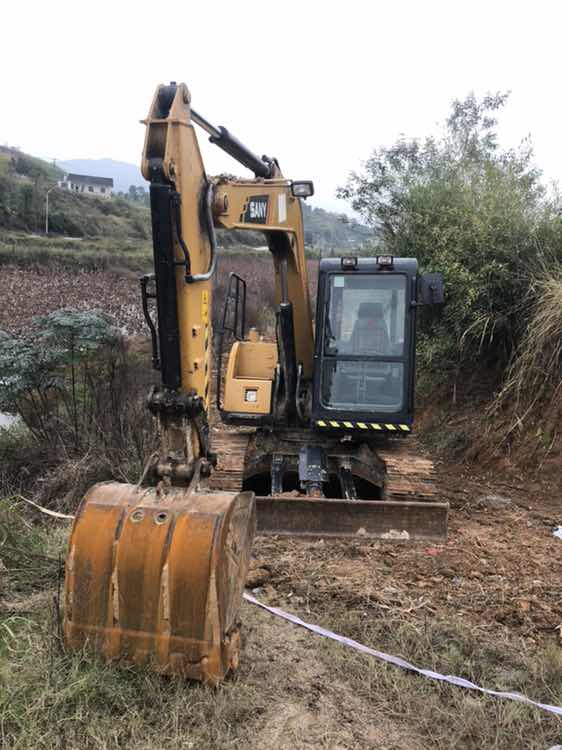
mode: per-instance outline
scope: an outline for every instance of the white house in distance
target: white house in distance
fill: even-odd
[[[113,178],[100,177],[96,176],[82,175],[67,173],[59,183],[59,187],[74,192],[93,195],[107,198],[111,197],[114,184]]]

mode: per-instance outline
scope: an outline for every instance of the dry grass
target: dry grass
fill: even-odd
[[[320,652],[349,684],[355,695],[361,698],[374,714],[404,725],[404,737],[412,736],[415,740],[413,746],[399,739],[387,747],[405,748],[410,746],[448,750],[453,747],[479,750],[483,748],[536,748],[542,750],[560,739],[562,728],[560,720],[513,702],[498,700],[412,675],[400,670],[385,666],[338,646],[322,642]],[[400,654],[416,664],[426,666],[446,674],[461,675],[478,683],[500,689],[517,690],[559,705],[562,700],[560,677],[562,662],[560,650],[551,646],[533,653],[516,652],[511,643],[475,637],[469,628],[455,627],[447,623],[428,620],[421,627],[390,618],[383,621],[372,620],[352,611],[330,619],[339,631],[394,654]]]
[[[56,561],[65,544],[67,523],[33,526],[28,510],[13,507],[9,514],[22,546],[42,550],[52,564],[50,575],[38,576],[36,571],[23,582],[17,578],[18,559],[6,558],[11,585],[0,609],[0,745],[7,750],[66,748],[89,750],[129,747],[149,750],[224,749],[294,750],[307,748],[401,750],[408,748],[447,750],[453,747],[471,750],[524,748],[544,750],[557,742],[562,734],[562,722],[536,709],[476,694],[406,673],[293,626],[247,604],[242,609],[245,639],[240,672],[215,690],[145,672],[105,664],[85,653],[67,654],[62,651],[51,604],[56,590]],[[462,675],[489,687],[519,690],[540,701],[562,703],[562,651],[551,643],[540,647],[446,619],[406,620],[398,609],[377,614],[364,603],[315,596],[308,612],[306,603],[283,597],[279,604],[303,617],[372,646],[442,672]],[[266,546],[276,554],[276,564],[304,583],[308,559],[317,547],[303,543],[303,555],[294,554],[294,542],[269,541]],[[324,554],[324,574],[329,577],[329,549]]]
[[[0,587],[0,614],[2,610],[2,597],[10,597],[27,594],[48,589],[58,582],[61,573],[60,561],[66,538],[65,525],[45,527],[37,523],[36,514],[30,513],[23,502],[14,497],[0,500],[0,569],[4,571],[3,583]]]
[[[235,747],[235,738],[249,739],[245,726],[261,700],[255,689],[233,681],[216,691],[199,686],[187,686],[179,680],[164,679],[150,673],[116,668],[80,654],[65,654],[60,651],[48,616],[14,616],[0,620],[0,745],[6,750],[66,748],[97,749],[122,748],[173,749]]]
[[[535,279],[529,294],[535,300],[526,330],[516,358],[507,374],[503,397],[515,398],[515,402],[518,407],[524,407],[526,414],[540,401],[546,398],[553,400],[557,398],[562,388],[562,267],[543,272]]]
[[[501,432],[502,440],[513,440],[514,434],[523,433],[531,427],[538,425],[537,437],[541,437],[542,448],[549,451],[559,438],[559,423],[561,412],[562,372],[562,267],[554,266],[540,272],[535,278],[529,290],[528,301],[529,317],[523,337],[514,359],[506,374],[503,387],[488,409],[489,415],[503,420]]]

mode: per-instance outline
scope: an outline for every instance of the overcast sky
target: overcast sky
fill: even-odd
[[[538,163],[550,180],[562,178],[562,124],[560,115],[562,3],[537,0],[532,2],[407,0],[377,1],[288,0],[181,2],[175,0],[92,2],[4,0],[1,13],[2,39],[0,50],[0,141],[45,158],[110,158],[139,164],[144,130],[138,121],[146,115],[156,84],[172,80],[185,81],[192,92],[192,106],[213,123],[225,125],[255,152],[277,156],[286,177],[314,180],[316,192],[313,204],[345,211],[346,205],[334,199],[335,190],[375,147],[393,142],[401,133],[418,138],[437,130],[437,123],[446,117],[451,99],[464,97],[468,92],[513,91],[502,119],[501,138],[504,145],[512,146],[531,133]],[[207,143],[204,150],[208,172],[244,173],[244,169]]]

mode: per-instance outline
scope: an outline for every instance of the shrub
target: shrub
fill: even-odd
[[[423,141],[400,139],[392,146],[375,150],[362,171],[351,175],[346,186],[338,190],[339,197],[351,200],[353,207],[373,226],[385,252],[397,255],[418,257],[423,270],[444,272],[446,285],[446,303],[441,314],[425,314],[421,322],[421,361],[445,372],[479,360],[504,367],[524,333],[527,317],[522,301],[526,295],[534,268],[546,254],[562,259],[562,225],[557,208],[557,197],[548,195],[533,164],[531,147],[525,140],[517,150],[503,151],[497,144],[496,115],[506,102],[507,96],[498,94],[478,100],[472,95],[463,101],[455,101],[441,138],[427,138]]]
[[[52,458],[50,472],[44,481],[43,498],[49,500],[63,495],[70,489],[77,497],[93,482],[116,477],[137,479],[147,456],[153,449],[155,437],[151,418],[145,406],[145,399],[153,375],[144,358],[141,362],[131,351],[108,317],[98,311],[82,312],[60,310],[36,321],[32,330],[27,336],[14,337],[2,332],[0,346],[0,407],[18,414],[36,440]]]

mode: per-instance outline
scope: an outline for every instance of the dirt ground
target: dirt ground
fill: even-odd
[[[327,626],[377,648],[412,659],[417,665],[469,677],[487,687],[532,692],[516,653],[532,661],[543,648],[556,664],[562,642],[562,541],[552,535],[553,526],[562,521],[560,496],[555,488],[536,486],[527,492],[521,485],[450,466],[440,466],[438,476],[440,499],[451,502],[448,541],[438,545],[315,541],[257,538],[249,582],[258,598],[299,615],[302,619]],[[525,739],[503,726],[506,711],[521,710],[492,698],[481,698],[456,688],[445,688],[427,680],[376,664],[344,648],[244,603],[243,614],[247,638],[240,679],[258,683],[275,681],[277,702],[266,709],[252,747],[274,748],[546,747],[538,737]],[[436,701],[442,708],[455,702],[461,713],[474,704],[486,703],[485,711],[492,711],[489,739],[461,729],[467,717],[456,717],[458,731],[442,733],[437,720],[430,729]],[[394,686],[403,685],[403,699],[411,690],[425,695],[426,721],[414,713],[410,702],[406,711],[391,711],[392,698],[375,689],[357,689],[363,681],[379,680],[382,670]],[[559,725],[553,736],[562,739],[562,722],[542,716],[536,720]],[[343,667],[333,670],[339,659]]]
[[[485,629],[493,628],[520,635],[534,642],[553,637],[562,624],[562,542],[552,535],[553,527],[562,523],[562,499],[552,496],[547,487],[526,491],[521,487],[483,477],[467,476],[457,467],[441,467],[439,475],[439,499],[450,502],[449,535],[446,543],[437,545],[346,542],[312,542],[259,538],[255,547],[257,558],[254,565],[264,571],[267,582],[265,593],[271,595],[273,586],[275,603],[296,597],[310,607],[327,599],[335,599],[350,606],[363,605],[382,615],[387,610],[399,611],[405,619],[422,621],[428,617],[448,617]]]
[[[114,667],[92,668],[54,656],[48,625],[42,642],[34,622],[53,595],[47,591],[35,595],[39,601],[5,602],[13,618],[29,617],[24,629],[30,644],[0,672],[0,687],[13,685],[11,699],[0,710],[8,747],[145,748],[149,750],[195,748],[302,750],[312,748],[389,750],[479,748],[547,750],[562,740],[562,721],[537,709],[441,684],[382,663],[280,619],[245,601],[242,606],[243,644],[240,669],[215,691],[196,685],[172,685],[152,675],[117,674]],[[478,474],[461,466],[438,466],[439,499],[451,503],[448,540],[442,544],[351,541],[309,541],[260,536],[255,541],[248,587],[258,599],[373,647],[443,673],[462,676],[489,688],[518,691],[542,702],[562,705],[562,542],[551,533],[561,520],[560,496],[556,487],[536,484],[526,489],[517,479]],[[11,701],[19,704],[24,734],[14,731]],[[109,705],[127,705],[127,712],[114,724]],[[57,745],[59,731],[65,743]]]

